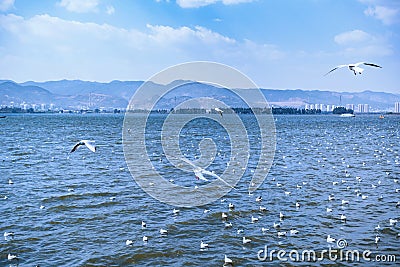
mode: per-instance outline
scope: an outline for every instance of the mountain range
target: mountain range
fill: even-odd
[[[51,104],[55,107],[62,109],[102,108],[107,109],[114,108],[125,109],[131,98],[139,87],[145,82],[141,81],[114,81],[107,83],[94,82],[77,80],[68,80],[37,82],[30,81],[22,83],[17,83],[7,80],[0,80],[0,106],[9,106],[13,105],[17,107],[24,103],[28,105],[36,104],[37,105],[45,104],[47,107]],[[395,102],[400,102],[400,94],[367,91],[359,92],[338,92],[318,90],[289,90],[261,89],[269,104],[274,106],[289,107],[303,107],[307,104],[342,105],[351,104],[369,104],[371,109],[380,110],[388,110],[393,109]],[[186,100],[197,97],[206,96],[219,100],[233,107],[240,107],[244,104],[232,92],[207,84],[193,82],[169,94],[165,95],[162,100],[157,104],[157,108],[164,108],[168,109]],[[156,84],[150,84],[155,88],[157,88],[162,91],[164,85]],[[143,99],[143,101],[152,101],[149,99]]]

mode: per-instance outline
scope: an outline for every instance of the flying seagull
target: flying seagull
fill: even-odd
[[[70,152],[70,153],[74,152],[82,145],[84,145],[93,152],[95,152],[96,151],[95,142],[94,140],[82,140],[75,144],[75,145]]]
[[[235,188],[232,186],[215,173],[208,171],[194,164],[189,160],[185,158],[180,158],[184,161],[193,167],[193,171],[197,179],[208,181],[203,175],[204,174],[206,174],[214,177],[220,180],[227,185],[232,188]]]
[[[217,107],[218,108],[214,108],[214,110],[218,112],[221,116],[222,118],[223,116],[223,110],[221,110],[221,109]]]
[[[349,69],[349,70],[353,71],[354,75],[361,74],[365,70],[362,68],[358,66],[363,65],[365,65],[375,67],[382,68],[382,67],[376,64],[363,62],[357,62],[359,63],[350,64],[346,64],[340,65],[334,68],[324,75],[325,76],[337,69],[344,67],[348,67]]]

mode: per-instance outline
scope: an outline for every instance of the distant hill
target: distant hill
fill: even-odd
[[[128,102],[125,98],[114,95],[108,94],[106,89],[99,90],[97,89],[87,92],[85,88],[81,90],[82,87],[69,84],[63,87],[63,83],[58,84],[58,82],[49,82],[61,87],[60,94],[55,90],[52,91],[44,88],[37,83],[31,82],[20,84],[8,81],[4,82],[0,83],[0,105],[5,106],[13,106],[18,107],[22,104],[28,104],[29,107],[33,104],[39,105],[44,104],[49,108],[51,104],[60,109],[68,109],[97,108],[101,107],[108,108],[126,108]],[[124,92],[128,95],[128,89]],[[90,86],[91,83],[85,85]],[[107,90],[111,90],[109,86]]]
[[[93,82],[77,80],[68,80],[37,82],[30,81],[18,84],[12,81],[4,80],[0,82],[0,105],[4,106],[13,104],[18,105],[22,103],[31,104],[44,104],[48,105],[53,104],[59,108],[68,109],[80,109],[85,107],[94,108],[126,108],[129,101],[136,91],[143,83],[143,81],[114,81],[107,83]],[[284,107],[302,107],[306,104],[344,105],[349,104],[369,104],[371,108],[383,110],[393,109],[395,102],[400,102],[400,94],[367,91],[354,93],[348,92],[338,92],[315,90],[287,90],[261,89],[263,93],[270,105]],[[178,86],[176,90],[165,95],[162,100],[157,103],[157,108],[164,108],[168,109],[191,98],[202,97],[210,97],[221,101],[233,107],[242,107],[244,104],[237,96],[228,90],[215,87],[211,85],[196,82],[192,82],[183,86]],[[152,103],[152,99],[141,99],[144,105]],[[152,84],[156,90],[162,89],[163,85]],[[183,81],[174,81],[172,85],[180,85]]]
[[[38,86],[30,85],[32,86],[22,86],[16,83],[9,81],[4,82],[0,83],[0,105],[9,105],[11,102],[18,103],[24,102],[27,99],[33,103],[48,103],[52,101],[54,97],[54,95],[48,91]]]

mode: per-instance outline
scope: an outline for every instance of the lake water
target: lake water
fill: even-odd
[[[39,115],[9,115],[0,121],[1,164],[0,169],[0,232],[15,232],[14,238],[3,238],[0,242],[0,265],[39,266],[223,266],[225,254],[232,259],[234,266],[273,266],[279,264],[289,266],[298,264],[289,259],[286,263],[273,254],[274,258],[263,261],[257,257],[261,250],[285,250],[287,258],[291,250],[313,250],[319,255],[323,250],[337,249],[337,242],[327,243],[327,235],[348,244],[342,251],[356,250],[361,252],[371,250],[370,260],[375,260],[375,256],[396,256],[400,262],[400,223],[390,225],[390,219],[400,220],[400,207],[395,206],[400,200],[400,130],[400,116],[390,116],[380,119],[376,115],[342,118],[335,116],[276,116],[276,152],[272,166],[264,182],[252,196],[247,192],[252,168],[256,165],[258,140],[251,140],[250,145],[255,155],[250,155],[247,169],[235,189],[220,199],[204,206],[180,209],[179,215],[172,214],[174,207],[160,202],[143,191],[132,177],[125,161],[122,140],[123,115],[105,114],[43,114]],[[213,138],[216,133],[217,155],[208,169],[218,174],[222,174],[230,156],[229,136],[216,123],[199,120],[183,130],[180,143],[183,154],[189,158],[196,157],[198,141],[205,136]],[[146,136],[149,154],[155,169],[176,183],[188,186],[201,186],[204,181],[197,181],[193,174],[176,170],[162,156],[158,134]],[[305,266],[331,266],[338,264],[345,266],[377,266],[377,261],[335,261],[325,255],[321,261],[299,263]],[[84,146],[74,153],[69,153],[74,144],[81,139],[96,139],[97,150],[94,154]],[[150,125],[158,125],[165,117],[155,114]],[[7,253],[18,255],[19,261],[7,261]],[[201,239],[210,245],[208,249],[200,250]],[[158,232],[162,228],[168,230],[168,235],[163,236]],[[251,123],[251,115],[245,115],[241,119]],[[249,244],[242,244],[243,236],[252,240]],[[222,211],[228,215],[227,221],[221,219]],[[228,203],[234,203],[235,209],[229,210]],[[251,217],[258,217],[258,222],[251,223]],[[128,239],[134,241],[129,247],[125,243]],[[146,221],[147,227],[142,229],[141,221]],[[268,211],[259,211],[260,206],[266,207]],[[141,241],[143,236],[148,236],[148,242]],[[256,202],[257,196],[262,196],[262,202]],[[232,227],[226,228],[225,222],[232,223]],[[376,246],[375,239],[377,235],[381,238]],[[281,228],[274,228],[274,223],[279,223]],[[288,233],[279,237],[278,232]],[[341,221],[342,214],[348,218]],[[280,212],[285,217],[280,221]],[[289,230],[298,230],[295,235]],[[250,136],[252,127],[248,128]]]

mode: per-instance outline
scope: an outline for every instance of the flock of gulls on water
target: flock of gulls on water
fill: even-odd
[[[195,165],[189,159],[184,158],[180,159],[189,164],[193,168],[193,172],[196,178],[205,181],[209,181],[203,175],[210,175],[220,180],[231,187],[227,182],[213,172],[208,171]],[[291,229],[281,230],[281,222],[287,217],[281,212],[279,212],[279,222],[274,222],[272,226],[276,231],[277,238],[283,237],[288,235],[292,236],[296,235],[300,232],[295,229]],[[356,75],[360,74],[364,71],[359,65],[363,65],[380,68],[382,67],[372,63],[362,62],[352,64],[340,65],[327,72],[326,75],[340,68],[347,67]],[[235,210],[235,204],[231,202],[227,206],[227,212],[221,212],[220,219],[223,221],[225,229],[234,228],[230,218],[229,211]],[[75,152],[80,146],[86,146],[91,152],[96,152],[95,140],[81,140],[74,145],[70,152],[71,153]],[[241,239],[243,246],[252,242],[252,239],[244,235],[244,230],[240,226],[237,230],[237,234],[242,234]],[[263,200],[261,196],[257,196],[254,203],[257,203],[259,212],[263,213],[269,210],[261,204]],[[376,235],[374,242],[377,247],[380,240],[379,232],[382,228],[379,224],[375,227]],[[210,245],[202,239],[199,244],[199,250],[208,250]],[[4,232],[4,239],[8,241],[14,239],[15,232]],[[354,194],[364,200],[369,197],[363,194],[360,189],[354,189]],[[224,254],[223,265],[234,265],[233,260]],[[325,241],[329,244],[335,244],[337,239],[328,234]],[[7,256],[8,261],[13,262],[19,260],[18,256],[10,253]],[[249,223],[256,224],[260,218],[253,215],[249,219]],[[162,236],[168,236],[168,229],[160,228],[158,233]],[[398,220],[394,218],[390,218],[388,222],[388,226],[395,226]],[[326,199],[330,202],[336,201],[335,195],[329,194]],[[296,189],[300,189],[308,184],[305,181],[296,185]],[[332,183],[333,186],[346,183],[345,178],[340,181],[336,181]],[[347,219],[346,214],[341,214],[338,219],[345,223]],[[178,209],[174,208],[171,213],[177,217],[181,211]],[[125,242],[126,246],[133,246],[134,240],[128,239]],[[349,200],[341,199],[340,202],[342,206],[349,205]],[[293,205],[298,210],[303,205],[297,200]],[[270,232],[270,228],[263,227],[259,228],[262,233]],[[146,235],[142,235],[142,242],[149,242],[149,237]],[[146,230],[147,226],[145,221],[141,221],[141,228]],[[213,108],[222,117],[224,112],[218,108]],[[329,214],[333,212],[332,207],[326,207],[326,213]],[[354,177],[359,184],[363,180],[360,176]],[[206,214],[210,212],[210,209],[204,209],[203,213]],[[372,186],[373,188],[379,186],[381,182],[380,179],[377,184]],[[282,183],[276,182],[276,187],[282,187]],[[290,190],[283,193],[287,196],[291,195]],[[395,178],[393,182],[398,184],[399,180]],[[13,184],[13,180],[9,179],[9,185]],[[226,199],[220,199],[221,203],[225,203]],[[396,203],[396,207],[400,207],[400,201]],[[351,176],[346,171],[346,177]],[[275,183],[275,177],[271,180]],[[400,189],[396,189],[396,192],[400,191]],[[253,195],[249,193],[250,198]],[[400,237],[400,233],[396,236]],[[44,208],[44,205],[39,208]]]

